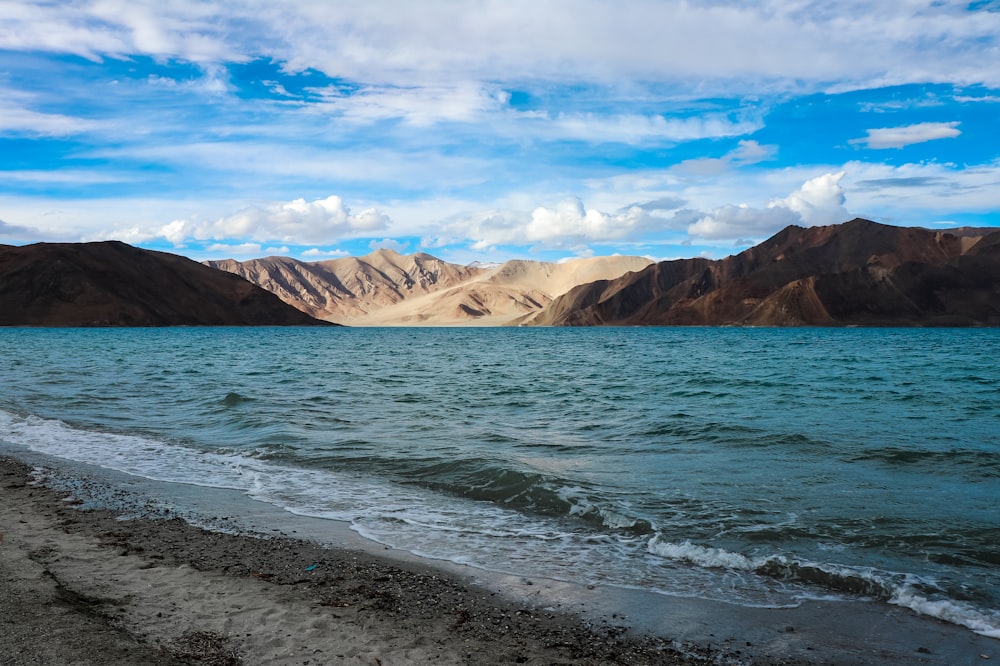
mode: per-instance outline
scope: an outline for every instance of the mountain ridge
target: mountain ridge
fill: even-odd
[[[640,257],[600,257],[575,259],[559,263],[515,259],[492,267],[451,264],[426,253],[403,255],[391,250],[378,250],[364,256],[309,262],[283,257],[270,257],[239,262],[231,259],[205,261],[206,265],[235,273],[276,294],[286,302],[314,316],[354,326],[441,325],[510,325],[541,310],[554,298],[575,285],[595,279],[618,276],[630,270],[646,267],[652,260]]]
[[[858,218],[841,224],[818,227],[789,226],[758,245],[721,260],[685,259],[656,263],[633,275],[577,286],[553,301],[545,310],[522,323],[530,325],[564,326],[611,325],[761,325],[784,326],[813,325],[1000,325],[1000,229],[963,228],[937,231],[913,227],[896,227]]]
[[[440,286],[456,284],[476,274],[478,270],[447,263],[425,253],[405,256],[391,250],[382,249],[360,257],[348,257],[310,262],[274,256],[240,262],[232,259],[204,261],[207,266],[236,274],[274,293],[285,302],[317,318],[351,320],[400,301],[415,294],[428,293]]]
[[[1000,326],[1000,229],[965,227],[940,230],[890,226],[859,218],[844,223],[819,227],[788,226],[760,244],[723,259],[690,258],[655,263],[645,257],[583,257],[557,263],[516,259],[492,266],[452,264],[422,252],[406,256],[391,250],[377,250],[365,256],[306,262],[286,257],[198,262],[173,254],[140,249],[116,241],[0,246],[0,325],[113,326],[205,325],[304,325],[334,321],[361,326],[439,325],[484,326],[703,325],[712,326]]]

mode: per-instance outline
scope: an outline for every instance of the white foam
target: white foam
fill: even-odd
[[[908,608],[920,614],[936,618],[954,624],[967,627],[976,633],[991,638],[1000,639],[1000,615],[996,614],[988,615],[961,603],[950,600],[931,600],[919,594],[911,586],[904,586],[894,594],[889,603]]]
[[[752,558],[720,548],[702,546],[693,544],[688,540],[678,543],[674,543],[663,540],[660,535],[656,535],[648,543],[648,550],[655,555],[673,560],[688,562],[699,566],[711,568],[721,568],[742,571],[754,571],[769,561],[769,557]]]
[[[757,574],[762,567],[807,566],[832,574],[882,582],[892,580],[893,573],[789,560],[782,555],[752,556],[686,541],[670,542],[658,534],[650,539],[620,534],[598,533],[553,520],[529,516],[491,504],[445,496],[420,488],[336,471],[282,466],[243,452],[206,452],[144,435],[111,433],[72,427],[62,421],[14,414],[0,409],[0,436],[4,441],[42,453],[160,481],[239,490],[252,498],[300,515],[344,521],[365,538],[426,557],[453,561],[496,571],[655,590],[664,594],[705,598],[753,606],[786,607],[810,595],[808,589],[791,581],[775,580]],[[948,600],[933,600],[917,594],[912,586],[896,584],[890,603],[968,628],[984,636],[1000,638],[1000,617]],[[597,512],[610,527],[632,527],[636,520],[617,511],[599,509],[584,498],[582,488],[563,491],[577,513]]]
[[[204,453],[171,445],[149,437],[111,433],[73,428],[59,420],[45,419],[31,415],[23,417],[0,410],[0,430],[5,431],[6,440],[34,451],[157,480],[242,490],[247,490],[250,484],[247,469],[250,460],[243,457],[216,453]]]
[[[564,486],[557,489],[557,495],[570,505],[567,515],[574,516],[585,516],[595,514],[600,516],[602,524],[613,529],[630,529],[635,527],[640,523],[641,519],[616,509],[597,505],[586,498],[586,490],[578,486]]]

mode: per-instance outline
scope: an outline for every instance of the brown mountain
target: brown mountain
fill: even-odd
[[[241,262],[232,260],[206,261],[207,265],[235,273],[275,293],[286,302],[312,315],[355,326],[442,325],[504,325],[532,315],[573,286],[598,279],[617,277],[630,270],[639,270],[651,262],[638,257],[605,257],[578,259],[560,263],[514,260],[493,268],[453,265],[422,252],[407,257],[386,249],[365,256],[314,262],[303,262],[284,257],[272,257]]]
[[[883,225],[857,218],[841,225],[806,228],[790,226],[766,241],[739,254],[721,260],[691,259],[662,262],[615,280],[602,280],[572,289],[525,323],[536,325],[744,325],[785,326],[808,325],[1000,325],[1000,230],[966,228],[941,231]]]
[[[41,243],[18,247],[0,245],[0,326],[155,326],[178,325],[312,325],[325,324],[282,302],[274,295],[234,275],[213,269],[181,256],[136,248],[120,242],[105,242],[58,244]]]

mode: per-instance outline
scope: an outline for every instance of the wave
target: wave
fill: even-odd
[[[1000,478],[1000,461],[994,451],[990,451],[962,448],[953,448],[946,450],[912,449],[900,447],[883,447],[864,451],[849,458],[848,462],[874,462],[897,466],[911,466],[932,468],[936,473],[947,470],[983,477]]]
[[[74,427],[57,420],[0,411],[0,438],[14,445],[155,480],[239,490],[250,497],[301,515],[346,521],[363,536],[419,554],[501,570],[514,566],[569,580],[596,580],[616,585],[640,585],[670,594],[683,587],[683,596],[712,595],[736,603],[755,603],[748,594],[755,594],[767,604],[784,604],[772,591],[785,595],[822,593],[872,598],[965,627],[983,635],[1000,638],[1000,614],[950,597],[934,583],[914,576],[868,568],[810,561],[783,554],[750,555],[689,541],[670,542],[653,524],[589,488],[566,479],[469,459],[411,467],[407,484],[330,469],[297,467],[248,452],[204,451],[145,435],[114,433]],[[745,581],[776,581],[773,586],[748,582],[756,591],[711,586],[714,572],[748,574]],[[678,576],[693,582],[684,587]],[[681,566],[663,567],[657,561]]]
[[[933,583],[912,575],[836,564],[804,561],[779,554],[750,556],[720,548],[700,545],[685,541],[677,543],[668,541],[658,534],[648,542],[648,552],[668,560],[684,562],[701,567],[752,573],[785,582],[801,583],[835,593],[872,599],[908,608],[924,615],[969,628],[978,634],[1000,639],[1000,613],[993,611],[983,611],[963,602],[943,596],[943,592]]]
[[[452,461],[428,464],[417,468],[400,471],[401,476],[426,488],[477,501],[484,501],[522,513],[559,518],[570,518],[580,520],[594,527],[628,532],[635,535],[653,534],[655,525],[650,521],[632,514],[620,507],[615,507],[592,491],[576,483],[555,476],[510,468],[500,463],[485,464],[481,459],[462,459]]]
[[[237,392],[230,392],[221,400],[221,404],[227,407],[234,407],[244,403],[253,401],[254,399],[248,396],[245,396]]]

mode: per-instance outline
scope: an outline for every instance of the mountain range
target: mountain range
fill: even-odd
[[[611,325],[800,326],[1000,326],[1000,228],[929,229],[889,226],[857,218],[844,224],[804,228],[791,225],[757,246],[720,260],[697,258],[657,262],[641,257],[593,257],[556,263],[516,260],[496,266],[450,264],[423,252],[407,256],[383,249],[365,256],[306,262],[285,257],[197,262],[176,255],[140,249],[117,242],[0,246],[0,325],[287,325],[333,323],[353,325],[574,326]]]
[[[580,284],[619,277],[629,271],[641,270],[653,262],[647,258],[614,256],[576,259],[558,263],[518,260],[491,267],[452,265],[425,253],[404,256],[392,250],[382,249],[362,257],[350,257],[307,263],[286,257],[270,257],[240,262],[234,260],[206,261],[207,265],[234,273],[276,294],[286,302],[313,316],[353,326],[400,325],[513,325],[540,312],[555,298]]]

